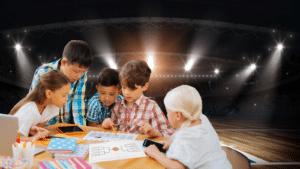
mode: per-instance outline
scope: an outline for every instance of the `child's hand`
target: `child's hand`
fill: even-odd
[[[31,133],[29,134],[33,136],[39,133],[40,132],[46,134],[50,135],[48,134],[50,134],[49,131],[43,128],[36,126],[32,126],[30,129],[29,133]]]
[[[167,140],[169,141],[163,141],[160,143],[164,144],[163,149],[168,149],[171,143],[171,141]]]
[[[29,133],[33,136],[35,136],[36,139],[43,139],[48,136],[49,136],[50,132],[47,130],[43,128],[36,126],[32,126],[30,129]]]
[[[150,136],[151,137],[158,137],[162,136],[160,133],[156,132],[152,126],[148,123],[143,123],[145,122],[141,123],[141,125],[139,129],[143,134],[146,134]]]
[[[144,134],[150,135],[154,133],[155,132],[153,128],[149,123],[143,123],[145,122],[141,123],[139,130]]]
[[[144,151],[146,155],[152,158],[155,158],[157,154],[161,153],[158,148],[154,145],[151,145],[147,147],[145,151]]]
[[[113,126],[114,124],[110,118],[107,118],[103,121],[102,126],[104,129],[107,129],[111,128],[112,124]]]
[[[37,139],[45,139],[48,135],[49,137],[49,133],[50,134],[48,130],[39,130],[37,134]]]

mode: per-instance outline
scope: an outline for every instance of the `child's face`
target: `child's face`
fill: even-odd
[[[61,66],[60,70],[68,77],[71,82],[77,81],[88,69],[89,68],[80,67],[78,63],[71,64],[69,65],[67,64],[67,60],[63,59],[61,62]]]
[[[122,83],[122,92],[125,99],[127,103],[131,104],[135,102],[136,100],[140,98],[144,91],[146,91],[148,89],[148,85],[150,84],[147,83],[143,86],[139,85],[135,85],[136,89],[132,89],[128,87],[128,86],[124,84],[124,86]]]
[[[53,104],[58,107],[61,108],[65,105],[68,100],[68,95],[70,91],[70,87],[71,87],[70,83],[66,85],[65,85],[59,89],[53,92],[51,92],[51,100],[52,104]]]
[[[96,86],[97,90],[99,94],[99,98],[102,103],[106,106],[110,106],[116,101],[117,97],[120,93],[119,86],[117,85],[118,86],[111,85],[113,86],[103,86],[100,84]]]

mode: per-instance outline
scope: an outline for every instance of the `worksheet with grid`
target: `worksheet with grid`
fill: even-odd
[[[135,141],[109,141],[111,142],[106,142],[94,144],[90,144],[89,155],[89,163],[93,163],[97,162],[108,161],[123,159],[130,158],[144,157],[146,156],[143,150],[137,145]]]
[[[87,135],[83,137],[83,140],[87,140],[104,141],[112,141],[129,140],[134,140],[136,139],[138,135],[136,134],[131,134],[133,133],[128,134],[122,133],[117,133],[117,136],[115,133],[111,132],[92,131],[90,131]]]

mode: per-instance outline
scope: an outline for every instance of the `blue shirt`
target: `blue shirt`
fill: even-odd
[[[111,109],[109,112],[109,107],[103,104],[99,98],[99,94],[97,91],[96,94],[92,97],[90,98],[88,102],[88,106],[89,110],[87,114],[87,115],[86,119],[92,122],[96,122],[96,121],[100,124],[105,120],[103,119],[110,117],[112,108]],[[122,95],[118,95],[116,100],[112,107],[116,104],[115,103],[124,98]]]
[[[76,82],[71,82],[71,86],[70,91],[68,96],[68,100],[64,107],[60,109],[60,115],[57,116],[49,120],[45,126],[56,124],[61,118],[61,121],[67,123],[70,119],[70,113],[72,110],[73,114],[73,119],[75,124],[82,125],[86,125],[85,110],[86,103],[85,102],[85,98],[86,84],[87,78],[86,71],[82,76],[82,77],[77,80],[77,85],[74,91],[74,86]],[[29,92],[31,92],[37,84],[40,77],[47,72],[52,69],[59,69],[58,66],[61,60],[62,59],[60,59],[56,61],[51,63],[45,64],[40,67],[36,69],[31,86]],[[71,97],[73,92],[74,92],[73,97],[72,99]]]

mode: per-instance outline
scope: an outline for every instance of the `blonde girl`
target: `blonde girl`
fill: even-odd
[[[219,142],[218,136],[208,119],[202,112],[202,100],[198,91],[192,87],[187,85],[183,85],[172,89],[174,90],[169,91],[164,99],[164,103],[167,111],[168,120],[173,128],[177,129],[170,142],[165,143],[164,148],[168,149],[166,155],[160,152],[154,144],[150,146],[144,151],[147,155],[155,159],[165,167],[168,168],[190,168],[213,169],[232,169],[231,165],[226,157],[226,153],[222,149]]]

